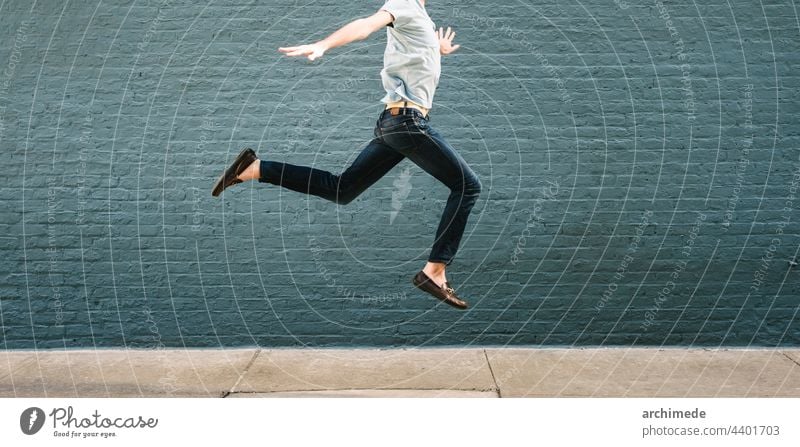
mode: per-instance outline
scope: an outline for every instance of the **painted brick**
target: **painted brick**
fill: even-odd
[[[800,112],[800,29],[793,4],[787,0],[690,2],[686,0],[639,2],[599,0],[521,2],[432,0],[427,7],[436,24],[455,27],[462,50],[446,58],[431,120],[480,175],[484,188],[448,278],[473,305],[466,314],[444,308],[412,287],[410,278],[425,262],[448,190],[407,160],[346,207],[258,183],[236,188],[217,200],[208,193],[215,178],[241,146],[255,147],[261,157],[341,172],[372,137],[379,105],[383,33],[330,53],[315,63],[281,57],[276,47],[321,38],[350,19],[370,14],[381,2],[259,2],[166,0],[159,2],[3,2],[0,6],[0,141],[5,156],[0,221],[0,328],[6,348],[210,346],[400,346],[465,344],[800,346],[798,250],[800,246],[800,138],[796,118]]]

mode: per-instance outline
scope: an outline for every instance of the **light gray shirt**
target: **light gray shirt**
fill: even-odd
[[[384,55],[384,66],[381,72],[381,78],[386,94],[381,101],[387,103],[396,101],[409,100],[427,108],[431,108],[434,94],[441,72],[439,43],[435,30],[435,24],[430,18],[419,0],[387,0],[382,9],[390,13],[394,18],[394,22],[387,26],[387,43]]]

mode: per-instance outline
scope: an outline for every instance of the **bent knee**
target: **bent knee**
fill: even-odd
[[[480,181],[477,176],[469,175],[464,177],[461,182],[450,186],[451,192],[465,196],[476,197],[480,194],[482,189],[482,185]]]
[[[482,184],[480,180],[477,176],[475,176],[474,181],[475,185],[474,183],[475,194],[480,194],[482,190]]]
[[[335,197],[333,201],[337,204],[340,205],[347,205],[352,202],[355,198],[355,197],[356,196],[339,194]]]
[[[353,188],[341,188],[333,199],[333,201],[339,205],[347,205],[356,199],[360,195],[361,191],[356,190]]]
[[[466,177],[464,184],[464,189],[465,193],[478,196],[482,190],[482,184],[479,178],[475,175],[471,175]]]

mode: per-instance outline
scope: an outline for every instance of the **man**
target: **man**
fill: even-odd
[[[416,287],[457,308],[466,309],[468,304],[457,295],[445,276],[445,270],[456,254],[470,213],[481,191],[481,181],[464,160],[429,123],[428,116],[440,75],[440,56],[454,52],[460,46],[451,44],[455,34],[451,29],[437,31],[425,8],[425,0],[388,0],[380,10],[372,16],[352,21],[320,42],[278,49],[287,56],[304,56],[313,61],[323,56],[328,50],[364,39],[377,30],[387,26],[387,43],[381,77],[386,94],[382,100],[385,105],[374,130],[375,137],[362,151],[353,163],[340,175],[314,168],[258,159],[252,149],[244,149],[215,184],[211,195],[217,196],[228,186],[251,180],[278,185],[294,191],[315,195],[339,204],[349,203],[406,157],[451,189],[427,263],[412,279]]]

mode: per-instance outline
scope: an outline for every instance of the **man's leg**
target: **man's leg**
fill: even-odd
[[[461,156],[434,128],[428,128],[427,132],[429,144],[425,145],[423,150],[416,152],[413,161],[444,184],[449,187],[451,191],[449,195],[436,232],[436,237],[428,261],[433,262],[439,262],[448,265],[452,262],[458,250],[470,213],[480,194],[482,185],[478,177]]]
[[[459,297],[446,278],[445,269],[452,261],[458,249],[470,213],[481,191],[481,182],[477,176],[462,158],[439,133],[429,126],[427,119],[416,116],[405,122],[405,126],[396,131],[383,133],[382,138],[393,148],[407,157],[427,172],[451,189],[436,232],[436,237],[426,265],[411,279],[415,286],[452,306],[461,309],[469,308],[467,302]]]
[[[436,238],[427,261],[441,264],[441,270],[451,263],[457,251],[471,211],[481,191],[481,183],[478,177],[453,147],[435,130],[427,124],[427,120],[423,120],[420,128],[409,127],[410,134],[402,132],[383,136],[391,145],[424,170],[446,185],[451,191],[436,231]]]
[[[336,175],[324,170],[281,162],[260,160],[259,171],[259,182],[278,185],[291,190],[321,197],[339,204],[346,204],[350,202],[387,173],[405,157],[391,148],[376,137],[363,149],[351,165],[341,175]]]

